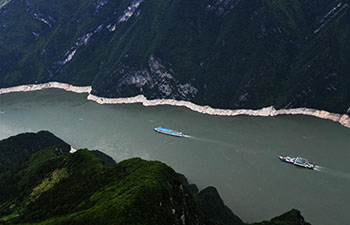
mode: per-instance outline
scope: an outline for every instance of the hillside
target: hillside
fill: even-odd
[[[26,160],[33,154],[43,149],[48,147],[55,148],[55,151],[60,152],[66,152],[66,153],[70,151],[70,146],[66,143],[49,132],[45,131],[42,131],[37,133],[26,133],[17,135],[0,141],[0,172],[6,171],[8,169]]]
[[[220,108],[259,108],[272,105],[278,108],[307,107],[326,110],[344,114],[350,106],[350,48],[347,44],[350,40],[350,14],[347,0],[282,0],[278,1],[270,0],[174,0],[170,1],[156,0],[128,0],[116,1],[102,0],[60,1],[46,0],[2,0],[0,4],[0,87],[7,87],[21,84],[42,83],[50,81],[66,82],[76,85],[93,85],[93,94],[105,97],[122,97],[143,94],[149,99],[160,98],[171,98],[189,100],[199,104],[206,104]]]
[[[175,171],[163,163],[156,161],[147,161],[137,158],[129,159],[118,163],[112,162],[111,158],[99,152],[82,149],[74,153],[58,150],[57,141],[62,141],[51,134],[47,140],[51,140],[53,145],[32,153],[28,158],[0,173],[0,224],[36,224],[40,225],[57,224],[107,224],[191,224],[214,225],[240,225],[244,224],[224,203],[215,188],[210,187],[199,192],[196,186],[188,183],[186,178],[182,175],[178,175]],[[304,220],[297,210],[293,210],[270,221],[265,221],[260,225],[269,224],[301,225]],[[13,145],[22,146],[17,143],[27,139],[28,147],[42,138],[43,131],[36,134],[27,133],[11,138]],[[15,155],[20,155],[20,150],[27,151],[19,146]],[[1,140],[0,146],[4,143],[9,140]],[[0,147],[0,153],[4,153],[4,148]]]

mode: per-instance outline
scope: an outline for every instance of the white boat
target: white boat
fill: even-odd
[[[308,161],[308,160],[301,157],[295,157],[283,156],[279,156],[279,159],[284,162],[296,165],[297,166],[310,169],[314,169],[316,166],[316,165]]]

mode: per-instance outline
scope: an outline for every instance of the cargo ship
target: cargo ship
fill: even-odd
[[[184,134],[181,132],[175,131],[170,129],[164,128],[159,126],[159,127],[154,128],[155,131],[159,133],[168,135],[178,137],[184,137]]]
[[[316,165],[310,162],[306,159],[299,157],[280,156],[279,155],[279,159],[283,162],[284,162],[296,165],[297,166],[310,169],[314,169],[316,166]]]

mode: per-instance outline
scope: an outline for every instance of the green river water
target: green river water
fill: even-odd
[[[13,93],[0,96],[0,135],[1,139],[23,132],[30,131],[49,130],[76,148],[98,149],[110,155],[117,161],[132,157],[140,157],[150,160],[161,160],[188,177],[191,182],[195,183],[201,188],[211,185],[216,187],[227,205],[231,208],[233,212],[247,222],[261,221],[278,215],[293,208],[298,208],[310,223],[321,225],[345,225],[350,223],[350,129],[333,122],[305,116],[251,117],[246,116],[226,117],[203,115],[184,108],[167,106],[144,107],[140,104],[118,105],[100,105],[86,99],[87,94],[70,93],[60,90],[46,90],[27,93]],[[278,159],[279,155],[301,156],[319,165],[316,171],[299,168],[282,162]],[[177,138],[158,134],[152,130],[159,125],[181,131],[190,136],[184,138]]]

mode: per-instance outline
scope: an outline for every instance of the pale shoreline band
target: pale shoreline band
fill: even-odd
[[[79,93],[89,93],[87,99],[98,103],[99,104],[122,104],[141,103],[145,106],[154,106],[163,105],[180,106],[188,108],[193,111],[205,114],[223,116],[236,116],[240,115],[257,116],[267,116],[290,115],[307,115],[330,120],[337,122],[350,129],[350,117],[345,114],[341,114],[331,113],[326,111],[306,108],[283,109],[277,110],[271,106],[257,110],[245,109],[216,109],[209,106],[200,106],[188,101],[165,99],[148,100],[145,96],[141,95],[125,98],[109,98],[99,97],[91,94],[92,86],[85,86],[79,87],[68,84],[55,82],[50,82],[43,84],[38,84],[24,85],[13,87],[0,89],[0,95],[9,93],[35,91],[53,88],[61,89],[72,92]]]

